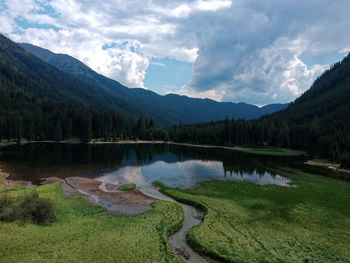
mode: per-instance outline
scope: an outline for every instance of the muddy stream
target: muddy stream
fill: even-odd
[[[125,192],[116,189],[115,185],[100,179],[94,180],[83,178],[74,177],[72,178],[67,178],[63,181],[65,183],[79,192],[84,195],[90,204],[99,205],[105,207],[112,213],[120,213],[132,215],[147,211],[150,203],[156,200],[161,200],[173,202],[180,204],[182,207],[184,215],[184,220],[180,229],[169,237],[168,241],[174,253],[182,260],[189,263],[208,263],[208,261],[193,250],[187,243],[186,238],[186,234],[188,230],[202,222],[202,213],[194,207],[180,203],[168,196],[161,193],[151,185],[147,184],[144,184],[139,187],[137,192],[141,195],[142,203],[136,202],[133,206],[135,209],[130,210],[130,204],[126,204],[124,208],[120,198],[124,196],[127,202],[134,198],[135,191]]]
[[[159,200],[163,200],[168,201],[175,202],[181,205],[183,210],[184,216],[184,220],[181,228],[175,233],[169,236],[169,242],[171,247],[175,254],[179,256],[183,260],[190,263],[208,263],[208,261],[193,250],[188,244],[186,240],[186,234],[188,230],[202,222],[202,215],[200,211],[193,207],[179,202],[161,193],[153,187],[141,186],[139,190],[145,195]]]

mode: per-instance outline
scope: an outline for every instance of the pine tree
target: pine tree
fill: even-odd
[[[140,117],[137,122],[137,128],[136,126],[137,131],[136,131],[139,138],[141,139],[145,139],[146,133],[146,128],[145,119],[141,117]]]
[[[92,138],[92,124],[91,117],[89,116],[85,116],[83,120],[83,122],[81,128],[81,134],[80,138],[82,142],[90,142]]]
[[[54,140],[57,142],[62,141],[62,128],[61,121],[62,120],[58,119],[55,126],[54,136]]]
[[[69,139],[72,137],[72,119],[70,118],[69,117],[67,126],[66,131],[66,138]]]

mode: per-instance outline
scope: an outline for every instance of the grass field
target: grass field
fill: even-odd
[[[270,147],[254,148],[244,147],[233,147],[232,149],[247,153],[263,155],[278,156],[299,156],[304,154],[304,152],[288,149],[284,148]]]
[[[180,262],[168,246],[167,235],[179,226],[183,218],[181,206],[173,203],[161,201],[154,203],[154,209],[145,213],[135,216],[113,216],[105,213],[105,209],[89,205],[81,198],[70,198],[62,196],[59,185],[44,185],[36,188],[40,197],[50,198],[55,204],[57,221],[50,226],[46,226],[30,223],[22,224],[18,222],[8,223],[0,222],[0,263],[13,262],[143,262]],[[18,195],[20,190],[11,191],[11,195]]]
[[[208,255],[229,262],[350,262],[350,183],[338,180],[286,169],[278,173],[291,178],[296,187],[262,186],[246,182],[232,182],[216,181],[204,182],[195,188],[186,190],[172,189],[162,186],[160,190],[179,200],[199,207],[205,211],[205,218],[202,224],[191,229],[188,233],[187,237],[194,247]]]
[[[187,143],[167,142],[169,144],[192,147],[209,148],[219,148],[238,151],[246,153],[262,155],[273,156],[300,156],[305,154],[305,152],[289,149],[285,148],[271,147],[263,146],[265,147],[255,148],[246,147],[232,146],[233,147],[227,146],[203,145],[199,145]]]

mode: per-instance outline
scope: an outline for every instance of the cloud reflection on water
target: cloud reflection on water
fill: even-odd
[[[187,160],[182,162],[170,163],[162,161],[157,161],[151,164],[135,165],[130,165],[127,163],[113,171],[105,173],[96,179],[104,182],[117,184],[134,183],[140,187],[145,186],[149,186],[156,181],[161,182],[170,187],[188,188],[195,186],[198,182],[212,180],[216,179],[220,180],[235,181],[247,181],[261,185],[269,185],[290,186],[290,179],[277,175],[273,175],[267,172],[259,173],[255,170],[252,173],[244,172],[225,171],[222,162],[216,161]]]

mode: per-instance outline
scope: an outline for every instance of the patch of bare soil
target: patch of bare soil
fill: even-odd
[[[71,196],[75,194],[79,193],[77,189],[74,188],[66,183],[65,179],[60,178],[56,177],[51,177],[49,178],[43,178],[41,184],[57,184],[61,185],[61,187],[63,195],[67,196]]]
[[[112,214],[129,215],[133,215],[145,212],[151,209],[151,205],[156,199],[151,198],[142,194],[139,190],[125,191],[119,191],[115,190],[111,191],[103,191],[100,186],[101,182],[93,179],[81,177],[69,177],[65,179],[53,177],[44,179],[43,184],[56,183],[61,185],[63,194],[67,196],[70,196],[76,193],[82,193],[88,202],[93,205],[99,205],[107,208],[108,212]],[[108,190],[113,189],[118,189],[118,185],[109,184],[105,186]]]
[[[33,185],[31,182],[27,181],[22,181],[10,180],[6,179],[10,174],[2,172],[1,173],[1,168],[0,170],[0,179],[5,183],[1,183],[0,186],[0,190],[3,189],[8,189],[18,185],[23,185],[24,188],[32,188],[36,186],[37,185]]]

